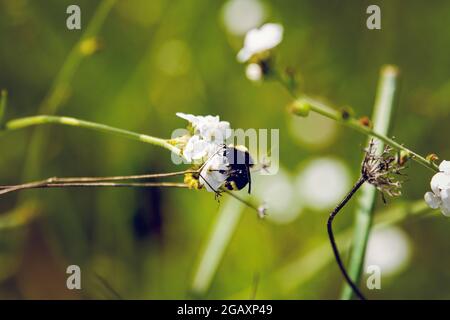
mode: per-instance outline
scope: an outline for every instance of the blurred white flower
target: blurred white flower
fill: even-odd
[[[263,6],[260,0],[228,0],[223,6],[223,18],[225,26],[228,31],[236,35],[240,35],[245,34],[249,30],[261,24],[265,16],[265,6]]]
[[[431,180],[430,184],[431,186],[432,192],[427,192],[424,196],[426,203],[433,209],[440,209],[442,213],[446,216],[450,216],[450,161],[443,160],[439,166],[440,172],[436,173]]]
[[[397,227],[391,226],[373,230],[368,241],[367,252],[365,260],[365,266],[375,265],[380,267],[382,276],[392,275],[401,271],[409,262],[411,255],[411,247],[409,239],[406,233]]]
[[[204,165],[201,171],[199,180],[202,185],[210,192],[214,192],[218,191],[220,187],[224,184],[227,177],[225,173],[228,168],[228,164],[227,157],[223,156],[223,152],[215,152],[212,156]]]
[[[208,141],[212,141],[218,144],[222,143],[231,136],[231,131],[229,122],[224,121],[220,121],[219,116],[213,116],[209,115],[205,116],[195,116],[191,114],[176,113],[177,116],[186,120],[190,122],[194,130],[194,135],[199,135],[200,138]]]
[[[246,34],[244,42],[244,46],[239,52],[237,56],[238,61],[242,63],[246,62],[256,55],[267,51],[272,49],[278,45],[282,41],[283,33],[283,26],[279,24],[272,23],[268,23],[259,28],[256,28],[251,30]]]
[[[314,160],[304,168],[297,178],[296,184],[296,188],[305,205],[306,206],[316,210],[321,210],[328,209],[336,205],[336,203],[342,199],[350,185],[350,176],[347,168],[341,161],[331,158],[320,158]]]
[[[260,65],[255,63],[250,63],[246,68],[246,75],[249,80],[254,81],[260,81],[262,78],[263,73]]]

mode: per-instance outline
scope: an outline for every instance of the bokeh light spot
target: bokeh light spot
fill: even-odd
[[[319,210],[328,209],[335,206],[344,196],[349,191],[350,183],[350,175],[346,166],[339,160],[331,158],[319,158],[314,160],[313,160],[301,171],[296,180],[296,189],[305,205],[312,209]]]
[[[368,243],[365,264],[366,266],[375,265],[379,266],[382,275],[393,275],[398,273],[404,269],[410,261],[411,255],[411,245],[407,234],[402,229],[391,226],[380,229],[374,229],[370,235],[369,241]]]

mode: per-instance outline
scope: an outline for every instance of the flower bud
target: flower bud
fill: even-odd
[[[310,104],[305,101],[300,99],[301,100],[296,100],[289,105],[288,107],[288,111],[293,114],[298,115],[296,116],[306,117],[308,116],[311,108]]]
[[[396,163],[402,166],[405,165],[407,161],[411,158],[411,156],[410,152],[403,150],[402,150],[398,152],[396,161],[398,162]]]
[[[246,76],[249,80],[254,81],[259,81],[261,80],[263,75],[263,71],[260,65],[256,63],[250,63],[246,68]]]
[[[429,154],[426,156],[426,160],[430,162],[433,162],[439,160],[439,158],[436,154],[432,153],[433,154]]]

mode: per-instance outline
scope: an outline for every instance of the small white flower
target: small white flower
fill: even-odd
[[[279,24],[272,23],[268,23],[259,28],[251,29],[246,35],[244,42],[244,46],[239,52],[237,56],[238,61],[242,63],[246,62],[251,59],[255,55],[270,50],[277,46],[282,41],[283,33],[283,26]]]
[[[439,166],[440,172],[436,173],[431,180],[430,185],[433,192],[427,192],[424,196],[426,203],[433,209],[439,208],[445,216],[450,216],[450,161],[443,160]]]
[[[209,147],[209,143],[205,140],[201,139],[198,135],[193,135],[188,141],[184,149],[183,150],[183,154],[187,161],[190,162],[195,162],[203,159],[207,156]]]
[[[227,177],[225,173],[228,168],[228,162],[227,157],[223,156],[223,153],[216,151],[214,155],[207,161],[201,171],[199,180],[202,185],[210,192],[217,192],[224,184]]]
[[[218,144],[222,143],[231,136],[230,123],[225,121],[220,121],[219,116],[213,116],[209,115],[205,116],[196,116],[189,114],[180,113],[176,113],[177,116],[186,120],[189,121],[194,129],[194,135],[198,135],[202,139],[208,141],[212,141]]]
[[[246,75],[249,80],[253,81],[257,81],[261,80],[263,73],[260,65],[255,63],[252,63],[248,65],[246,69]]]
[[[209,141],[213,141],[217,143],[222,143],[231,136],[230,123],[225,121],[220,121],[219,116],[205,116],[202,120],[198,126],[200,136]]]

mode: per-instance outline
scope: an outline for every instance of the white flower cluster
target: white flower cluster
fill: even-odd
[[[223,147],[226,141],[231,135],[230,123],[225,121],[220,121],[219,116],[195,116],[190,114],[176,113],[177,116],[190,122],[194,134],[190,136],[183,150],[183,156],[188,162],[198,164],[204,164],[200,174],[200,182],[209,192],[216,192],[224,183],[227,177],[225,173],[228,165],[227,159],[223,153]]]
[[[189,139],[183,151],[183,155],[188,162],[197,163],[202,163],[216,153],[220,145],[224,144],[226,140],[231,136],[231,131],[229,122],[224,121],[220,121],[219,116],[195,116],[190,114],[180,113],[176,113],[177,116],[186,120],[189,121],[193,129],[193,134]]]
[[[433,177],[430,183],[432,192],[427,192],[424,197],[427,204],[433,209],[440,209],[442,213],[446,216],[450,216],[450,161],[443,160],[439,166],[440,172],[436,173]]]
[[[283,36],[283,25],[272,23],[268,23],[259,28],[252,29],[246,34],[243,47],[239,52],[237,56],[238,61],[242,63],[248,63],[246,70],[246,75],[249,80],[256,81],[261,80],[264,74],[265,70],[263,70],[263,60],[268,58],[266,55],[269,51],[277,46],[281,43]]]

